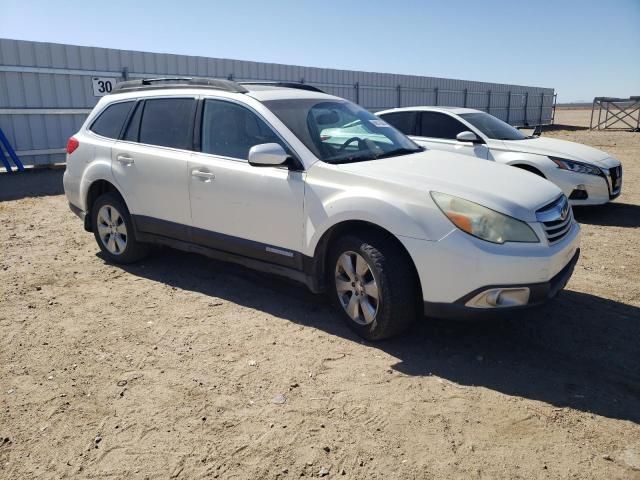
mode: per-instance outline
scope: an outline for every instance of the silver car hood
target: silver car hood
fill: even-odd
[[[427,197],[429,191],[437,191],[461,197],[522,220],[536,222],[535,211],[558,198],[562,192],[557,186],[542,178],[519,169],[489,161],[483,161],[464,155],[434,150],[384,159],[338,165],[340,170],[393,184],[397,188],[410,188],[423,191]]]

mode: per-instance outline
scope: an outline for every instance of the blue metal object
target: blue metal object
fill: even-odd
[[[19,171],[25,171],[24,167],[22,163],[19,159],[10,143],[9,142],[1,128],[0,129],[0,141],[4,146],[6,151],[13,161]],[[7,171],[11,171],[10,166],[3,154],[2,156],[3,162],[7,167]]]
[[[11,173],[12,171],[11,166],[5,156],[3,151],[1,147],[0,148],[0,159],[4,165],[7,171],[7,172]]]

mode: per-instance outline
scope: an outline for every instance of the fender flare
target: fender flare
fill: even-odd
[[[105,181],[112,185],[114,188],[126,202],[126,198],[120,189],[112,173],[111,167],[111,163],[103,160],[98,160],[91,163],[86,169],[80,182],[79,196],[81,204],[80,206],[82,210],[88,213],[89,205],[87,205],[88,201],[88,196],[91,186],[98,181]]]
[[[365,222],[386,231],[397,237],[403,236],[426,240],[440,240],[454,229],[453,225],[433,206],[434,215],[430,215],[430,209],[425,203],[415,202],[407,202],[400,204],[380,195],[380,192],[372,192],[378,195],[362,192],[356,195],[352,192],[342,192],[328,199],[321,206],[309,208],[303,245],[304,254],[311,257],[315,255],[317,246],[325,234],[339,224],[349,222]]]

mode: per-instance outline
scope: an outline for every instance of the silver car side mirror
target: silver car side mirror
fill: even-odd
[[[284,164],[288,160],[289,156],[283,148],[282,146],[276,143],[266,143],[253,146],[249,151],[248,160],[252,166],[276,166]]]
[[[470,131],[464,131],[459,133],[458,133],[456,137],[457,141],[461,142],[476,143],[480,143],[481,141],[479,137],[474,133]]]

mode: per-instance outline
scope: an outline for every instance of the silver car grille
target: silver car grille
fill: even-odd
[[[551,203],[543,207],[536,211],[536,217],[543,226],[544,231],[549,244],[554,244],[560,241],[570,232],[573,225],[573,215],[571,207],[565,195],[562,195]]]
[[[616,196],[620,193],[622,180],[621,181],[622,173],[622,167],[621,165],[608,169],[608,175],[610,183],[610,194],[612,197]]]

